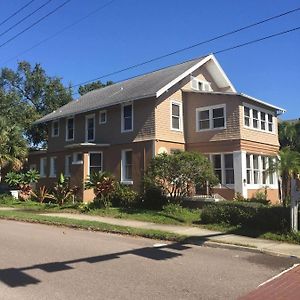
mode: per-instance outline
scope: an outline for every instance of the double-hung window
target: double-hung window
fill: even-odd
[[[40,159],[40,177],[46,177],[47,160],[47,159],[48,158],[44,157]]]
[[[133,163],[133,154],[132,150],[124,150],[122,151],[121,168],[121,181],[124,183],[132,184],[133,176],[132,177]]]
[[[65,173],[64,173],[66,177],[70,177],[71,173],[70,168],[71,170],[72,160],[73,162],[72,157],[72,155],[66,155],[65,158]]]
[[[254,128],[258,129],[259,127],[259,118],[258,116],[259,112],[255,109],[252,110],[253,120],[253,128]]]
[[[196,109],[196,120],[197,124],[196,125],[197,131],[213,129],[225,129],[226,127],[225,105],[220,105],[218,106],[199,108]]]
[[[99,113],[99,124],[106,124],[107,120],[107,111],[105,110],[101,111]]]
[[[59,135],[59,122],[60,121],[56,120],[52,122],[52,126],[51,135],[53,137],[58,137]]]
[[[89,175],[93,174],[91,173],[99,172],[103,170],[103,157],[102,152],[90,152],[89,155]]]
[[[124,104],[123,106],[122,104],[121,115],[121,131],[124,132],[129,132],[133,130],[133,104]]]
[[[235,183],[234,178],[234,165],[233,154],[231,153],[225,153],[220,154],[213,154],[211,157],[212,164],[214,169],[215,176],[219,179],[219,183],[225,185],[232,185]]]
[[[95,139],[95,115],[90,115],[86,116],[86,122],[85,126],[86,130],[86,140],[87,142],[94,141]]]
[[[268,128],[269,132],[273,132],[273,116],[270,114],[268,114]]]
[[[234,169],[233,154],[226,154],[224,155],[225,167],[225,184],[234,184]]]
[[[251,121],[250,114],[250,108],[246,107],[244,107],[244,122],[245,126],[250,127],[250,119]]]
[[[182,107],[181,103],[175,102],[171,102],[171,128],[172,130],[176,130],[178,131],[182,130]]]
[[[213,166],[215,174],[217,177],[220,183],[222,184],[222,161],[221,154],[215,154],[217,155],[213,155],[212,158]]]
[[[55,178],[57,174],[57,158],[55,157],[50,157],[50,177]]]
[[[66,121],[66,140],[69,141],[74,140],[74,118],[67,118]]]

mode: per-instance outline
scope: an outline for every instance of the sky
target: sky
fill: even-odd
[[[6,45],[1,46],[6,41],[64,2],[66,0],[53,0],[36,13],[7,33],[1,34],[8,28],[49,0],[35,0],[21,12],[4,24],[0,25],[0,67],[16,68],[18,61],[25,60],[33,63],[40,63],[49,76],[60,76],[65,84],[77,84],[127,67],[202,41],[290,10],[300,7],[300,0],[212,0],[208,1],[196,0],[112,0],[72,0],[56,12]],[[297,88],[300,83],[300,30],[291,33],[216,55],[216,57],[238,92],[242,92],[286,109],[283,119],[300,118],[300,98]],[[135,69],[101,79],[118,81],[163,67],[181,62],[285,30],[300,26],[300,11],[293,13],[261,25],[169,57]],[[0,23],[17,10],[30,0],[1,0],[0,5]],[[96,12],[75,25],[33,48],[37,44],[53,35],[94,11]]]

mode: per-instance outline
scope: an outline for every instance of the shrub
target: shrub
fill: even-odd
[[[19,189],[20,191],[19,195],[22,200],[27,200],[31,197],[32,189],[31,184],[37,182],[39,178],[39,173],[35,170],[29,170],[28,172],[22,173],[11,172],[7,173],[6,177],[5,178],[6,183],[10,185],[11,187]]]
[[[185,152],[177,152],[169,155],[165,153],[158,155],[152,159],[146,172],[144,182],[160,189],[164,195],[169,197],[171,201],[178,199],[182,199],[192,193],[195,186],[203,186],[208,182],[212,185],[217,184],[217,179],[215,175],[211,164],[205,156],[199,153],[183,151]]]
[[[43,202],[47,199],[51,199],[52,197],[49,193],[46,187],[45,186],[41,186],[38,190],[34,192],[33,190],[32,193],[33,200],[38,201],[40,203],[45,203]]]
[[[211,204],[204,207],[201,214],[201,222],[207,224],[215,224],[213,223],[225,224],[235,226],[239,225],[240,226],[253,229],[279,231],[285,231],[289,230],[290,218],[289,209],[284,207],[269,207],[259,203],[243,202],[237,203],[236,201],[231,203],[225,203]]]
[[[117,183],[115,187],[115,190],[112,195],[112,205],[118,207],[124,207],[126,208],[135,206],[137,204],[138,194],[138,193],[134,191],[131,187],[123,184]]]
[[[140,207],[148,209],[157,210],[161,210],[164,205],[168,203],[167,197],[165,196],[160,188],[155,186],[148,185],[145,189],[144,193],[140,199],[139,203],[138,203]]]

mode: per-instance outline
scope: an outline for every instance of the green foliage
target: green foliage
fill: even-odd
[[[91,206],[95,205],[95,208],[107,207],[111,206],[111,200],[116,189],[116,180],[114,176],[110,173],[108,172],[93,172],[88,178],[85,183],[85,189],[93,189],[95,196],[93,203]]]
[[[161,189],[164,195],[170,197],[171,201],[175,201],[183,198],[191,194],[195,186],[203,186],[208,182],[212,185],[216,185],[217,180],[210,162],[204,155],[194,152],[177,152],[169,155],[165,153],[159,155],[152,159],[145,175],[144,181],[147,189],[149,186]]]
[[[279,137],[281,148],[284,148],[289,147],[291,150],[296,151],[300,151],[300,121],[298,121],[293,123],[291,122],[279,122],[278,127],[279,133]]]
[[[270,207],[258,203],[244,202],[239,203],[235,202],[228,202],[226,203],[211,204],[204,207],[201,214],[201,222],[205,224],[223,224],[235,226],[240,226],[251,229],[278,231],[289,231],[290,213],[288,208],[276,206]]]
[[[112,195],[112,205],[118,207],[122,207],[127,208],[136,206],[138,197],[138,193],[133,190],[130,186],[118,183],[117,183],[115,187],[115,190]]]
[[[154,186],[149,182],[144,182],[145,191],[140,199],[140,201],[138,205],[143,208],[156,210],[160,210],[168,201],[167,197],[164,195],[162,190],[160,187]]]
[[[6,68],[2,68],[0,76],[0,105],[1,113],[6,119],[20,128],[29,142],[36,146],[41,144],[45,144],[47,140],[46,125],[32,125],[33,121],[51,112],[72,100],[71,89],[65,88],[62,83],[60,78],[56,77],[49,77],[39,63],[31,67],[30,62],[22,61],[18,63],[17,71]]]
[[[38,190],[34,192],[33,190],[32,193],[31,193],[34,200],[38,201],[40,203],[44,203],[46,199],[51,199],[51,195],[50,194],[45,186],[41,186]]]
[[[265,205],[269,205],[270,204],[270,200],[267,197],[267,188],[263,189],[265,190],[258,190],[255,194],[250,200],[250,201],[260,203]]]
[[[105,83],[100,82],[102,81],[97,81],[83,85],[80,85],[78,89],[78,92],[81,96],[93,90],[103,88],[107,86],[112,85],[113,83],[112,81],[108,81]]]
[[[71,200],[75,195],[78,190],[78,187],[75,187],[71,188],[69,182],[68,178],[67,178],[61,173],[55,185],[54,186],[50,195],[48,195],[48,198],[53,200],[58,204],[61,206],[65,204],[66,202]]]

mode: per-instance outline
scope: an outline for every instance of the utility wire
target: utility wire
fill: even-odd
[[[18,25],[20,24],[31,16],[44,7],[49,4],[52,0],[48,0],[48,1],[39,7],[29,14],[27,15],[19,21],[1,33],[0,32],[0,37],[4,35],[5,34],[10,31]]]
[[[296,31],[300,29],[300,26],[284,31],[280,32],[270,35],[257,39],[247,42],[223,49],[212,52],[212,54],[218,54],[233,50],[239,48],[252,44],[259,42],[279,36]],[[146,64],[155,60],[157,59],[152,59],[147,61],[130,66],[104,75],[73,85],[70,86],[70,88],[73,88],[81,85],[108,77],[114,75],[127,71]],[[75,92],[71,94],[73,95],[78,93],[79,92]],[[206,56],[208,55],[210,54],[206,54]]]
[[[6,63],[19,57],[19,56],[28,52],[44,43],[52,39],[70,28],[80,23],[91,16],[102,10],[117,0],[112,0],[92,11],[83,17],[78,19],[69,25],[60,30],[46,38],[35,44],[31,47],[25,50],[3,62],[3,64],[7,64]]]
[[[165,58],[196,47],[205,44],[222,38],[239,32],[262,24],[281,17],[285,16],[289,14],[294,13],[300,10],[300,7],[284,12],[278,15],[273,16],[251,24],[246,26],[241,27],[232,31],[222,34],[206,40],[197,43],[192,45],[172,52],[155,58],[145,63],[149,63]],[[3,62],[5,64],[10,61],[16,58],[25,53],[26,53],[58,35],[73,26],[76,25],[85,19],[114,2],[116,0],[113,0],[98,8],[87,15],[69,25],[65,27],[61,30],[52,35],[20,53],[13,57]]]
[[[36,0],[31,0],[22,7],[15,12],[0,23],[0,26],[4,24],[9,20],[20,12]]]
[[[12,41],[24,33],[29,30],[36,25],[54,13],[64,6],[69,2],[72,0],[67,0],[57,7],[51,11],[47,14],[42,17],[20,32],[8,40],[1,44],[0,43],[0,48]]]

